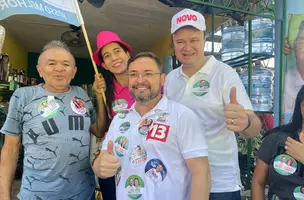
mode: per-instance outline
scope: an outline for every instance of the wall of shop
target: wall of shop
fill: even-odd
[[[27,71],[27,51],[25,47],[8,31],[6,29],[6,32],[4,44],[2,51],[3,53],[7,53],[9,56],[11,64],[12,62],[12,67],[15,69],[22,69],[26,71]]]

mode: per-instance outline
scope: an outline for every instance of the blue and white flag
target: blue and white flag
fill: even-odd
[[[83,20],[80,11],[77,0],[0,0],[0,20],[2,20],[13,15],[28,14],[35,14],[47,17],[48,18],[54,19],[72,24],[76,26],[83,24]]]

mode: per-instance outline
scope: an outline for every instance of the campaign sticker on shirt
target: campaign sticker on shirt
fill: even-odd
[[[117,155],[117,156],[121,157],[124,156],[128,149],[129,142],[127,138],[123,136],[119,136],[115,141],[115,143],[114,148]]]
[[[120,133],[121,132],[124,132],[128,130],[130,127],[130,123],[129,122],[125,122],[121,124],[119,128]]]
[[[132,175],[127,178],[125,185],[126,192],[129,198],[136,200],[142,197],[143,193],[144,187],[145,186],[142,178],[136,175]]]
[[[203,96],[208,93],[210,86],[209,82],[205,80],[200,80],[198,81],[194,84],[194,85],[192,89],[193,94],[197,96]]]
[[[150,130],[147,135],[146,140],[154,140],[159,141],[165,143],[167,140],[169,134],[170,126],[165,124],[155,123],[153,123],[153,125],[151,129]]]
[[[115,176],[115,180],[116,186],[118,186],[120,182],[121,178],[122,171],[121,167],[119,167]]]
[[[134,165],[138,165],[144,163],[146,161],[147,157],[147,153],[144,147],[140,145],[136,145],[132,152],[130,157],[129,159],[130,163]]]
[[[295,159],[292,157],[288,155],[284,154],[277,156],[274,161],[273,165],[276,172],[284,176],[288,176],[292,174],[296,171],[297,167],[297,163]]]
[[[162,182],[165,178],[167,174],[167,170],[165,166],[162,162],[161,160],[157,159],[152,159],[148,161],[145,167],[145,172],[148,177],[155,183],[157,183]]]
[[[78,114],[80,115],[84,115],[86,112],[86,108],[84,103],[82,99],[77,98],[73,98],[70,103],[70,105],[73,111]]]
[[[271,197],[271,200],[280,200],[278,196],[275,194]]]
[[[157,122],[166,123],[167,119],[169,115],[169,113],[165,112],[161,112],[157,114],[158,116],[157,121],[156,119]]]
[[[38,107],[38,111],[40,115],[46,118],[50,118],[54,117],[57,113],[60,106],[55,100],[54,96],[49,96],[48,95],[47,100],[43,100],[42,103],[41,101]]]
[[[297,187],[296,187],[293,193],[294,196],[296,200],[304,200],[304,186],[299,186]]]
[[[119,99],[115,100],[112,104],[112,108],[115,113],[119,113],[124,112],[127,110],[128,106],[128,102],[124,99]]]
[[[146,119],[142,120],[138,128],[138,130],[141,135],[147,135],[147,134],[150,130],[152,127],[153,119]]]
[[[129,110],[126,110],[118,113],[117,114],[120,119],[124,119],[127,115],[129,112]]]

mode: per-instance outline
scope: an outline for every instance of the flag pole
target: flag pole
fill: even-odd
[[[95,73],[95,74],[99,74],[96,64],[93,59],[93,55],[92,50],[88,36],[84,23],[80,10],[77,0],[73,0],[75,7],[77,11],[77,16],[79,23],[80,21],[82,31],[85,39],[86,43],[90,56],[90,58],[92,62]],[[103,89],[101,89],[102,93],[103,100],[109,119],[111,119],[112,118],[110,114],[110,112],[109,108],[107,104],[105,93]]]

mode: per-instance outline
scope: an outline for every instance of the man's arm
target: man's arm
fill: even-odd
[[[250,122],[250,126],[244,131],[240,132],[240,134],[249,137],[247,138],[251,138],[256,136],[260,133],[261,129],[261,122],[260,120],[255,113],[251,110],[245,110],[246,113],[250,119],[249,118]]]
[[[108,121],[107,114],[105,106],[103,102],[103,99],[101,94],[96,94],[97,104],[97,108],[96,123],[91,126],[91,131],[95,136],[99,138],[103,138],[104,137],[107,130],[108,125]]]
[[[4,146],[3,146],[1,151],[0,170],[0,199],[3,200],[10,200],[11,198],[11,188],[13,181],[16,169],[19,153],[21,140],[20,136],[12,136],[6,135],[5,137],[5,141]]]
[[[198,158],[193,158],[185,160],[190,171],[192,176],[191,191],[191,200],[209,200],[211,180],[210,173],[208,157],[196,157]]]

